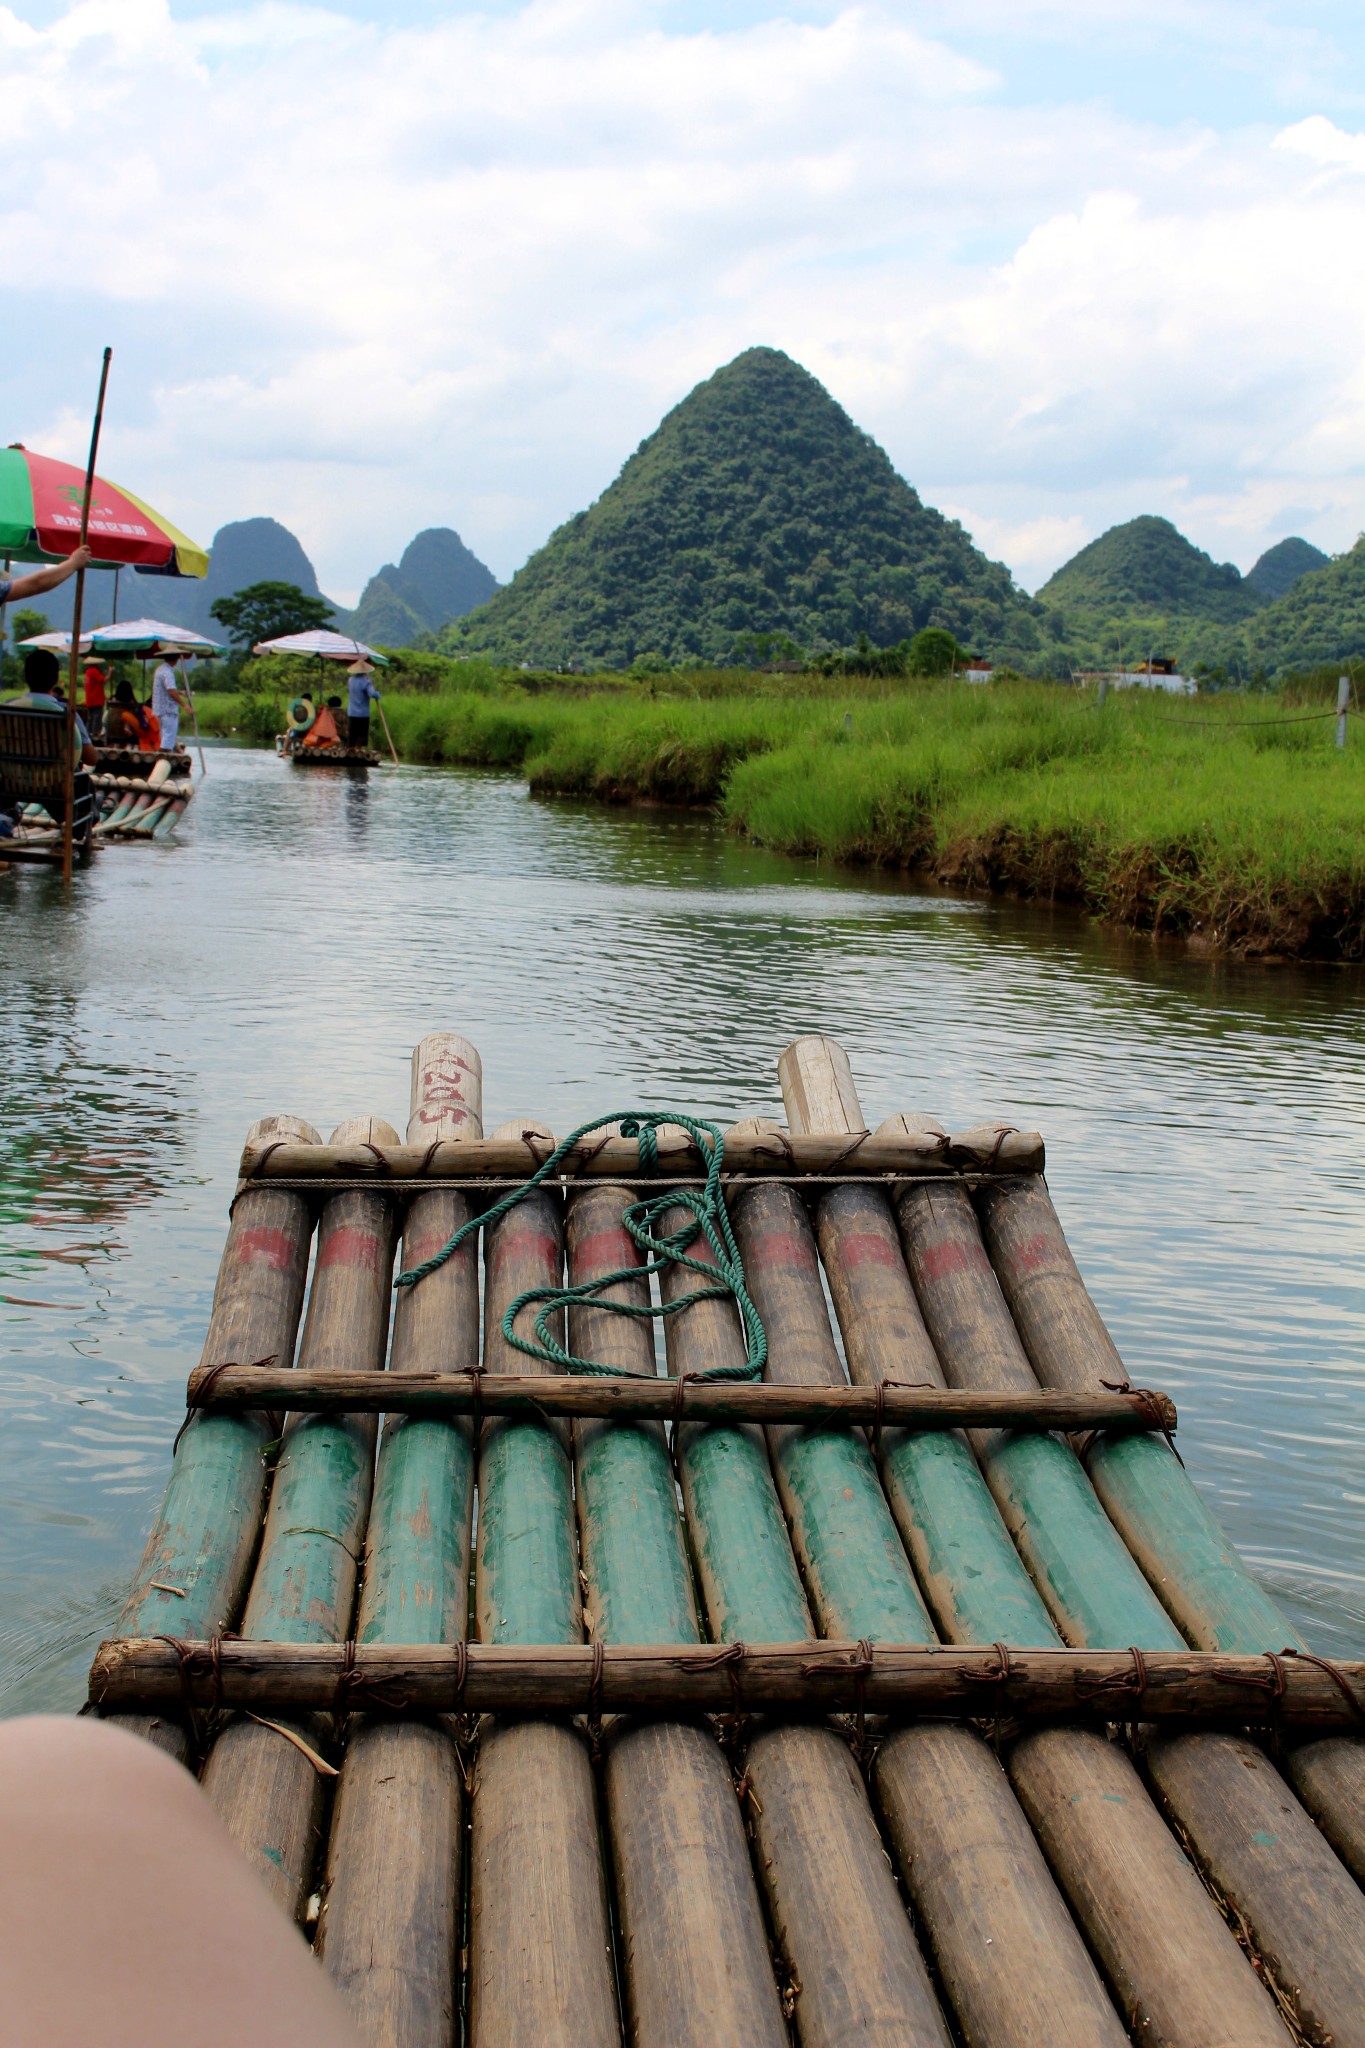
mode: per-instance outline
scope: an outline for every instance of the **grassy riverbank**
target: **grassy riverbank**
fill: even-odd
[[[1332,724],[1276,697],[1181,700],[1129,692],[1097,708],[1092,696],[1040,683],[837,686],[839,694],[811,694],[805,678],[702,677],[647,684],[526,689],[480,676],[478,687],[418,695],[389,691],[384,704],[399,752],[409,760],[518,768],[536,791],[620,801],[714,804],[734,828],[775,849],[922,870],[949,884],[1073,902],[1136,929],[1182,934],[1207,949],[1357,960],[1365,955],[1365,754],[1357,718],[1344,754],[1332,744]],[[202,699],[204,729],[226,729],[236,699]]]

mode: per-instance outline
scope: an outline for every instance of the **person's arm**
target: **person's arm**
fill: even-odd
[[[80,546],[63,562],[46,566],[27,575],[16,577],[11,580],[7,602],[12,603],[47,592],[64,582],[80,568],[89,566],[93,554],[88,546]]]

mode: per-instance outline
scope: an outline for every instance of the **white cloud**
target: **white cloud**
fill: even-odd
[[[349,589],[422,524],[449,521],[504,575],[560,520],[606,485],[628,451],[690,384],[752,341],[773,341],[808,363],[930,497],[939,495],[1032,583],[1109,518],[1149,509],[1188,519],[1200,543],[1248,562],[1287,503],[1317,511],[1312,537],[1342,545],[1355,533],[1365,435],[1363,286],[1339,252],[1360,244],[1365,201],[1349,176],[1362,140],[1310,118],[1274,137],[1123,119],[1096,105],[1005,105],[991,70],[885,8],[852,6],[824,21],[665,34],[645,0],[532,0],[517,11],[394,28],[303,5],[264,5],[178,22],[163,0],[84,0],[41,35],[0,7],[0,231],[7,330],[19,349],[1,384],[13,437],[75,454],[84,443],[79,398],[106,333],[117,341],[107,466],[195,531],[268,510],[299,531],[329,585]]]

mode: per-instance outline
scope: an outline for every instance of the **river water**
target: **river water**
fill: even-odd
[[[774,1061],[795,1032],[824,1030],[847,1045],[871,1123],[901,1107],[930,1108],[958,1128],[996,1113],[1046,1134],[1051,1188],[1077,1257],[1135,1380],[1168,1388],[1180,1402],[1182,1454],[1243,1554],[1320,1651],[1365,1654],[1365,1135],[1359,971],[1201,961],[1057,913],[925,894],[908,884],[764,854],[700,819],[532,802],[514,778],[403,768],[356,780],[287,769],[267,754],[214,747],[207,777],[172,843],[106,849],[70,891],[36,870],[0,877],[0,1712],[74,1705],[94,1643],[111,1627],[164,1483],[187,1371],[199,1356],[239,1147],[251,1119],[287,1109],[327,1130],[357,1112],[406,1124],[409,1048],[430,1028],[459,1028],[483,1050],[486,1125],[533,1111],[557,1128],[633,1106],[690,1108],[723,1119],[780,1109]]]

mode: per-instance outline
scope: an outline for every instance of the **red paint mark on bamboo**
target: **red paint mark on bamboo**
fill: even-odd
[[[748,1247],[753,1265],[766,1270],[792,1269],[805,1273],[817,1272],[817,1264],[814,1245],[811,1239],[801,1234],[776,1228],[762,1228],[753,1234]]]
[[[984,1249],[979,1242],[949,1238],[919,1249],[916,1262],[919,1276],[932,1283],[960,1274],[976,1274],[991,1270]]]
[[[295,1261],[299,1250],[298,1239],[288,1231],[268,1226],[255,1226],[244,1230],[237,1236],[233,1249],[237,1263],[263,1263],[276,1271],[287,1271]]]
[[[497,1226],[491,1236],[491,1268],[501,1277],[515,1263],[525,1262],[528,1269],[533,1267],[528,1284],[532,1284],[545,1274],[558,1277],[561,1245],[553,1232],[538,1228],[522,1228],[514,1215]]]
[[[576,1282],[591,1278],[598,1274],[640,1263],[640,1253],[633,1241],[621,1227],[615,1226],[576,1237],[573,1242],[571,1255],[573,1276]]]
[[[319,1248],[317,1267],[319,1272],[338,1266],[361,1267],[377,1270],[381,1262],[382,1243],[376,1233],[353,1226],[340,1226],[326,1234]]]
[[[1065,1270],[1065,1261],[1061,1254],[1061,1248],[1055,1237],[1046,1233],[1038,1233],[1007,1250],[1004,1262],[1017,1270],[1028,1273]]]
[[[837,1240],[837,1251],[841,1262],[849,1271],[865,1266],[874,1265],[894,1270],[902,1264],[898,1247],[886,1236],[871,1231],[841,1233]]]

